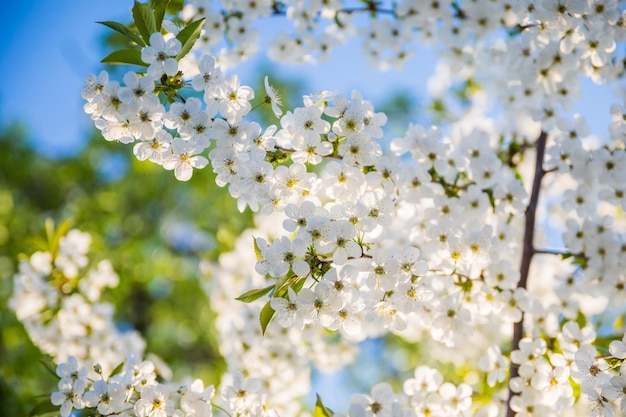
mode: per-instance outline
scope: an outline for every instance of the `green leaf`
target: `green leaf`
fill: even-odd
[[[47,415],[58,414],[60,409],[59,406],[56,406],[51,403],[50,398],[46,398],[39,401],[28,414],[28,417],[34,417]]]
[[[263,335],[265,332],[267,327],[275,314],[275,310],[271,307],[270,300],[264,306],[261,311],[260,316],[260,322],[261,328]]]
[[[508,30],[508,36],[512,38],[517,36],[521,34],[523,32],[524,28],[519,24],[514,27]]]
[[[294,291],[297,295],[298,294],[304,285],[305,281],[306,281],[306,277],[299,277],[291,287]]]
[[[575,321],[581,329],[585,327],[587,323],[587,319],[586,317],[583,313],[579,311],[575,320]]]
[[[493,190],[489,188],[488,188],[481,190],[486,194],[487,194],[493,212],[495,213],[496,207],[494,195]]]
[[[141,53],[139,50],[129,49],[115,51],[106,57],[101,60],[102,63],[113,64],[129,64],[138,65],[146,67],[149,66],[141,60]]]
[[[181,43],[182,47],[180,53],[176,57],[177,60],[179,60],[187,54],[198,39],[199,39],[205,18],[201,19],[190,23],[181,30],[176,37]]]
[[[167,8],[169,4],[170,0],[152,0],[152,7],[154,11],[154,15],[157,32],[161,30],[162,24]]]
[[[586,257],[582,256],[575,256],[573,263],[574,265],[578,265],[583,269],[587,269],[587,261]]]
[[[47,218],[45,219],[45,223],[44,225],[46,234],[48,249],[49,251],[54,253],[55,252],[54,245],[55,229],[54,220],[51,218]]]
[[[608,349],[611,342],[621,340],[624,334],[619,332],[615,334],[611,334],[604,336],[600,336],[595,339],[593,343],[595,347],[600,350],[604,350],[608,352]],[[621,363],[621,359],[617,359],[620,363]]]
[[[50,251],[50,247],[48,241],[44,238],[41,236],[33,236],[28,239],[27,238],[28,246],[28,247],[32,247],[34,250],[46,252]]]
[[[143,4],[135,1],[132,11],[133,18],[136,25],[142,37],[148,46],[150,41],[149,41],[151,34],[157,32],[157,29],[155,20],[155,16],[151,6],[148,4]]]
[[[267,287],[260,289],[255,289],[248,291],[236,298],[236,300],[241,301],[245,303],[250,303],[267,294],[274,288],[274,284]]]
[[[124,25],[118,22],[110,21],[104,21],[100,22],[95,22],[104,25],[116,31],[137,44],[141,46],[146,46],[146,44],[137,34],[133,32]]]
[[[289,278],[288,277],[291,270],[290,268],[290,272],[286,275],[282,277],[277,280],[274,286],[275,290],[275,294],[274,296],[284,297],[287,293],[288,283]]]
[[[313,417],[332,417],[335,413],[324,405],[321,398],[319,394],[316,393],[317,400],[316,401],[315,407],[313,413]]]
[[[39,360],[39,361],[45,368],[45,369],[57,379],[60,379],[60,377],[56,374],[56,370],[53,366],[53,365],[43,360]]]
[[[253,236],[254,253],[255,253],[257,261],[260,261],[264,259],[262,255],[261,249],[258,246],[256,238]]]
[[[339,18],[339,13],[335,13],[334,19],[335,23],[336,24],[338,28],[343,29],[345,26],[341,21]]]
[[[122,371],[124,366],[124,361],[117,366],[115,367],[109,376],[109,378],[118,374]]]
[[[67,234],[67,233],[71,228],[75,222],[71,219],[67,219],[60,224],[57,229],[54,238],[54,252],[56,252],[57,248],[58,248],[60,239]]]

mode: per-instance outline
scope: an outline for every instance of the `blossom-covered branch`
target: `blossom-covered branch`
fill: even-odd
[[[626,118],[623,106],[613,105],[609,135],[602,146],[592,146],[584,117],[567,113],[580,94],[580,76],[608,83],[623,79],[623,60],[615,41],[626,39],[624,15],[617,1],[522,1],[512,4],[486,1],[438,2],[419,8],[411,2],[350,4],[346,2],[230,2],[215,8],[208,2],[192,1],[170,20],[164,19],[167,3],[134,4],[134,27],[106,22],[128,39],[135,49],[115,51],[104,60],[141,66],[116,81],[106,72],[89,76],[83,89],[86,110],[106,140],[132,145],[136,158],[159,164],[183,182],[210,165],[219,186],[226,187],[242,212],[249,207],[264,226],[237,242],[238,251],[203,269],[213,280],[207,292],[217,311],[223,351],[229,366],[219,401],[212,401],[214,389],[195,382],[182,389],[155,382],[149,365],[140,360],[126,360],[121,370],[89,384],[73,359],[56,371],[61,381],[52,399],[64,416],[81,407],[97,408],[100,414],[128,413],[142,416],[223,412],[232,415],[299,415],[301,407],[294,400],[308,391],[309,358],[328,369],[352,361],[358,341],[383,336],[434,346],[432,355],[470,371],[445,376],[431,366],[419,364],[403,385],[404,397],[395,394],[388,383],[374,384],[369,394],[353,395],[348,416],[558,415],[579,407],[573,386],[578,382],[595,415],[612,416],[616,404],[624,411],[623,328],[613,328],[608,336],[597,337],[598,306],[623,307],[626,263],[625,229],[619,223],[620,211],[626,206]],[[418,41],[440,44],[440,65],[431,83],[436,100],[451,102],[449,91],[457,83],[465,86],[460,105],[451,107],[448,125],[426,127],[411,123],[404,134],[384,144],[386,116],[358,92],[321,92],[303,96],[301,106],[283,110],[278,93],[265,78],[265,92],[247,86],[227,67],[256,50],[255,20],[282,13],[294,26],[295,36],[279,35],[268,47],[271,59],[305,63],[356,33],[364,34],[367,56],[381,68],[402,64],[411,54],[407,47]],[[54,307],[77,295],[75,273],[52,274],[52,255],[34,255],[17,280],[17,297],[32,297],[28,312],[38,315],[45,306]],[[562,257],[536,257],[535,239],[542,221],[557,220],[564,249]],[[47,286],[47,275],[72,288],[49,299],[28,292]],[[251,116],[258,105],[271,106],[277,124],[263,126]],[[145,384],[125,383],[128,390],[122,396],[119,379],[133,379],[146,368]],[[325,416],[333,414],[319,399],[315,410]],[[336,337],[335,347],[326,347],[323,335],[330,333]],[[335,361],[320,352],[327,348],[339,353]],[[22,320],[27,316],[17,302],[13,305]],[[525,158],[534,146],[534,162]],[[537,277],[529,277],[532,260]],[[102,405],[107,395],[115,406]],[[523,185],[532,178],[529,195]]]

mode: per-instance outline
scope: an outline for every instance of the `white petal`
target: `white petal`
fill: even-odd
[[[60,392],[55,392],[51,394],[51,403],[54,405],[59,405],[63,404],[66,399],[66,395]]]
[[[349,336],[350,335],[355,335],[359,333],[361,329],[361,323],[359,319],[356,317],[351,315],[346,319],[344,320],[343,324],[343,328]]]
[[[175,59],[171,58],[169,58],[164,61],[163,65],[163,69],[166,74],[170,76],[175,76],[178,71],[178,63]]]
[[[187,163],[179,162],[175,167],[174,172],[175,170],[175,177],[180,181],[188,181],[192,176],[193,172],[193,168]]]
[[[204,168],[208,163],[208,161],[205,157],[201,156],[195,156],[190,159],[190,163],[193,168],[200,169]]]

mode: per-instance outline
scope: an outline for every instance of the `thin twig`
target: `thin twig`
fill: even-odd
[[[390,15],[394,17],[398,17],[395,10],[389,9],[379,8],[375,2],[367,2],[367,5],[364,7],[360,7],[337,9],[336,12],[338,14],[343,13],[347,14],[351,14],[365,12],[375,14],[377,13]],[[282,9],[278,7],[274,6],[272,10],[272,16],[283,16],[287,14],[286,9]]]
[[[397,16],[395,10],[378,8],[374,6],[366,6],[368,7],[356,8],[348,8],[340,9],[339,8],[338,13],[344,13],[349,14],[361,12],[381,13],[388,14],[393,16]]]
[[[569,253],[563,250],[547,249],[535,249],[534,252],[536,254],[543,254],[556,255],[561,256],[568,255]]]
[[[297,150],[283,147],[276,145],[275,145],[274,149],[277,150],[290,154],[297,152]],[[339,155],[324,155],[326,156],[319,155],[324,158],[328,158],[332,159],[343,160],[343,156]]]
[[[535,170],[530,199],[525,215],[525,224],[523,246],[523,252],[520,267],[520,277],[517,287],[526,289],[531,260],[534,254],[537,253],[533,245],[535,225],[535,219],[542,179],[545,174],[543,167],[543,162],[547,138],[547,134],[542,131],[535,144],[536,151]],[[511,348],[511,352],[519,349],[519,343],[523,336],[523,328],[524,316],[522,312],[522,318],[519,322],[515,323]],[[507,401],[507,417],[512,417],[516,414],[509,405],[514,394],[509,385],[509,395]],[[509,369],[509,381],[518,376],[518,367],[511,362]]]

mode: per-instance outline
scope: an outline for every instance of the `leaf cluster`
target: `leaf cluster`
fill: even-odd
[[[153,0],[148,3],[140,3],[136,1],[132,9],[133,23],[129,25],[113,21],[103,21],[98,23],[108,27],[126,38],[131,47],[114,51],[102,59],[102,63],[110,64],[148,66],[141,58],[141,49],[136,48],[150,46],[150,36],[163,30],[162,26],[166,13],[176,14],[182,7],[182,3],[175,3],[170,0]],[[181,50],[176,56],[177,61],[182,59],[191,49],[200,36],[203,23],[205,19],[199,19],[185,25],[176,36],[182,46]],[[171,10],[173,5],[177,10]]]
[[[310,246],[305,254],[304,259],[309,265],[310,271],[307,276],[301,277],[295,274],[291,268],[285,276],[278,279],[275,284],[262,288],[249,290],[235,299],[247,303],[251,303],[264,296],[270,294],[270,299],[266,303],[262,309],[259,317],[262,333],[264,334],[275,313],[271,305],[271,298],[278,297],[287,298],[289,293],[290,287],[297,295],[303,287],[308,277],[310,277],[315,281],[319,281],[325,273],[329,271],[331,267],[331,261],[324,256],[317,253],[314,246]],[[258,245],[257,241],[253,237],[254,245],[254,250],[257,260],[262,260],[263,258],[261,250]]]

